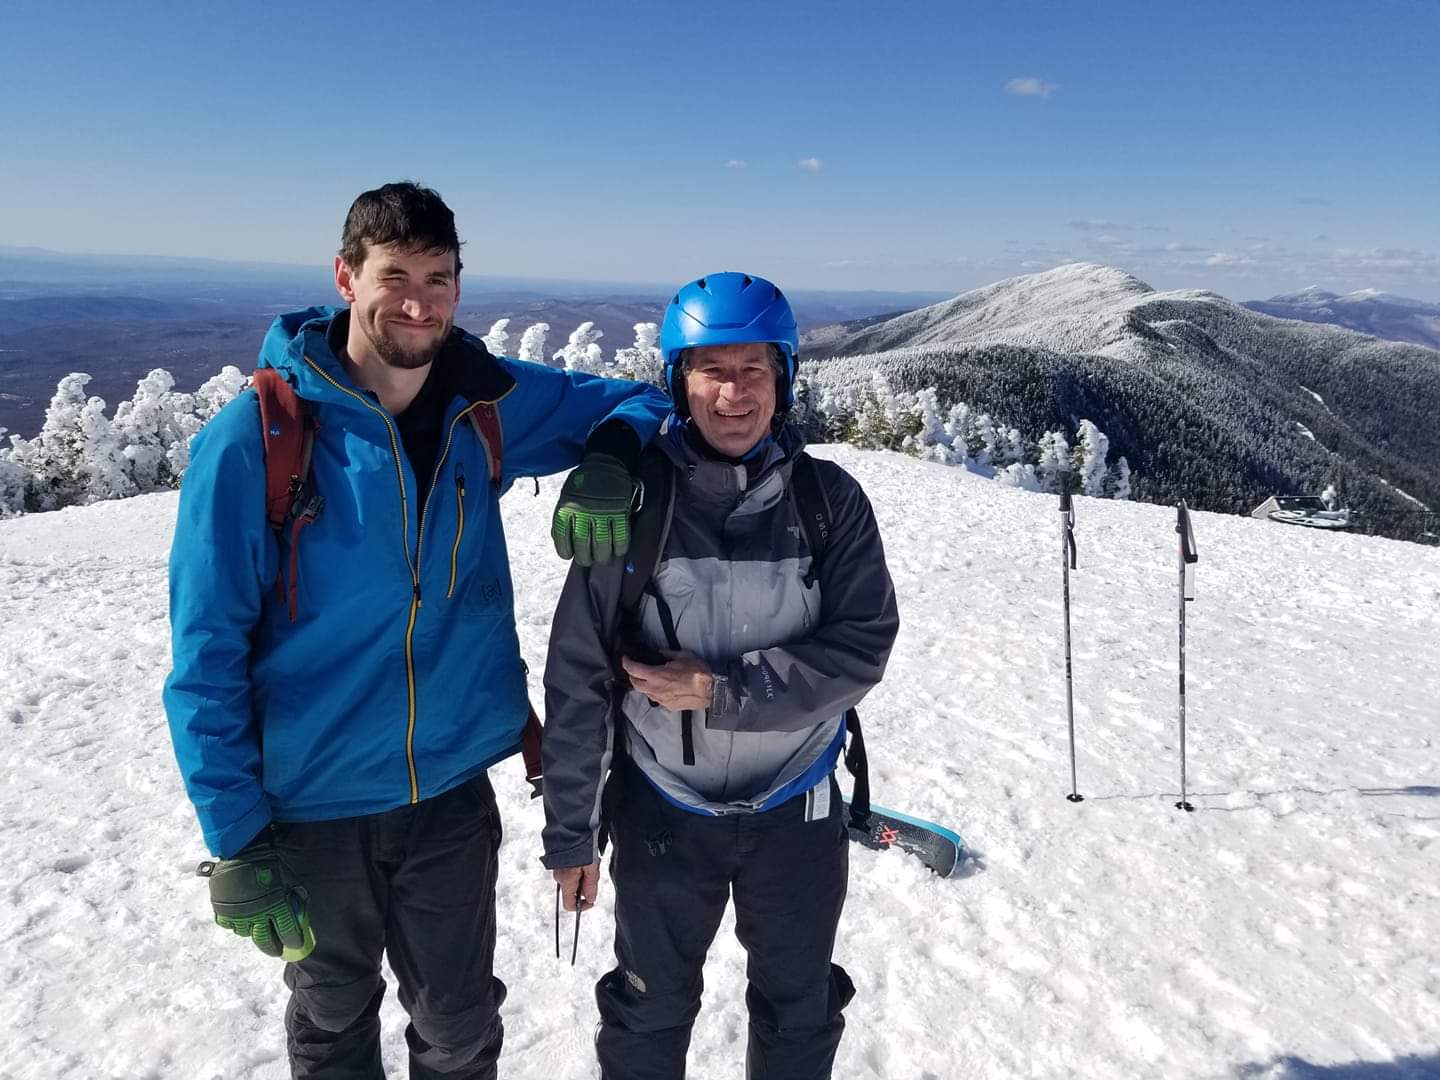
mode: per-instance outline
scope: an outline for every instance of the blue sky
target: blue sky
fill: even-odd
[[[59,4],[9,0],[0,10],[0,243],[89,252],[168,254],[288,262],[328,261],[352,196],[387,179],[415,178],[438,188],[457,212],[469,268],[484,273],[667,283],[721,268],[745,268],[792,287],[956,290],[1081,258],[1122,266],[1158,287],[1208,287],[1242,299],[1318,283],[1342,291],[1366,286],[1440,300],[1440,2],[996,3],[637,3]]]

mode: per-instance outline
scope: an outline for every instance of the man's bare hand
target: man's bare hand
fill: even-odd
[[[714,687],[714,677],[707,664],[701,658],[687,652],[666,652],[667,661],[660,665],[649,665],[627,656],[622,658],[621,663],[634,688],[664,708],[678,711],[708,709],[711,704]]]
[[[582,867],[576,867],[552,870],[554,879],[559,885],[564,909],[567,913],[578,909],[584,911],[594,907],[600,886],[600,869],[598,862]]]

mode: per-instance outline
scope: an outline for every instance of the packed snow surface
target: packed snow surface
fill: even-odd
[[[896,455],[823,447],[864,483],[875,504],[900,598],[903,626],[885,682],[863,704],[877,802],[956,827],[974,849],[964,876],[939,881],[910,856],[852,848],[850,895],[837,956],[858,985],[835,1075],[848,1078],[1410,1077],[1440,1075],[1440,772],[1435,746],[1440,705],[1440,550],[1197,513],[1197,598],[1188,608],[1189,815],[1178,810],[1177,577],[1173,510],[1077,498],[1078,569],[1071,575],[1079,805],[1069,802],[1059,536],[1055,501]],[[19,1078],[284,1078],[281,965],[214,926],[195,864],[205,853],[171,753],[158,693],[168,666],[165,565],[176,497],[165,494],[0,522],[1,855],[7,876],[0,922],[0,1076]],[[593,983],[610,962],[611,892],[582,925],[578,966],[554,960],[551,881],[538,864],[540,816],[515,761],[492,770],[508,830],[500,868],[498,973],[509,984],[502,1077],[554,1080],[592,1077]],[[523,649],[538,670],[565,567],[551,552],[547,522],[559,480],[505,497]],[[712,951],[691,1056],[692,1078],[734,1080],[744,1074],[744,957],[728,920]],[[389,1075],[405,1076],[402,1014],[391,993],[382,1014]]]

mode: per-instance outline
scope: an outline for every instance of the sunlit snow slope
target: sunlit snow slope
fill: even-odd
[[[976,851],[967,876],[937,881],[913,858],[852,849],[851,888],[838,954],[859,987],[835,1073],[846,1078],[1349,1076],[1394,1078],[1440,1074],[1440,704],[1440,550],[1198,513],[1198,595],[1189,610],[1190,815],[1177,811],[1176,586],[1173,512],[1157,506],[1077,500],[1079,566],[1072,579],[1080,805],[1069,804],[1057,519],[1053,500],[898,456],[822,447],[860,478],[875,503],[900,596],[903,626],[886,681],[863,705],[877,801],[956,826]],[[169,663],[164,569],[176,499],[164,494],[0,523],[0,866],[0,1076],[20,1078],[283,1078],[281,966],[214,926],[194,865],[205,853],[173,761],[158,692]],[[577,968],[553,959],[550,881],[537,862],[541,808],[527,799],[518,761],[493,770],[508,831],[502,855],[498,970],[509,986],[502,1076],[551,1080],[592,1077],[593,982],[609,961],[610,893],[583,924]],[[549,547],[548,517],[559,482],[548,480],[537,499],[524,484],[504,500],[524,649],[538,671],[564,569]],[[743,1076],[743,956],[727,922],[713,950],[690,1062],[692,1078],[730,1080]],[[384,1010],[387,1069],[403,1077],[403,1016],[391,997]]]

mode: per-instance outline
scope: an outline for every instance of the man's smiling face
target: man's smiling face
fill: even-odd
[[[392,367],[411,369],[423,367],[435,358],[451,331],[460,293],[455,251],[407,251],[394,244],[368,245],[365,259],[358,269],[352,268],[341,259],[336,260],[336,284],[342,296],[350,305],[352,326],[358,328],[380,359]]]
[[[692,419],[708,444],[722,455],[738,458],[750,451],[769,431],[776,407],[776,368],[771,344],[760,342],[731,345],[701,346],[691,350],[685,364],[685,391]]]

